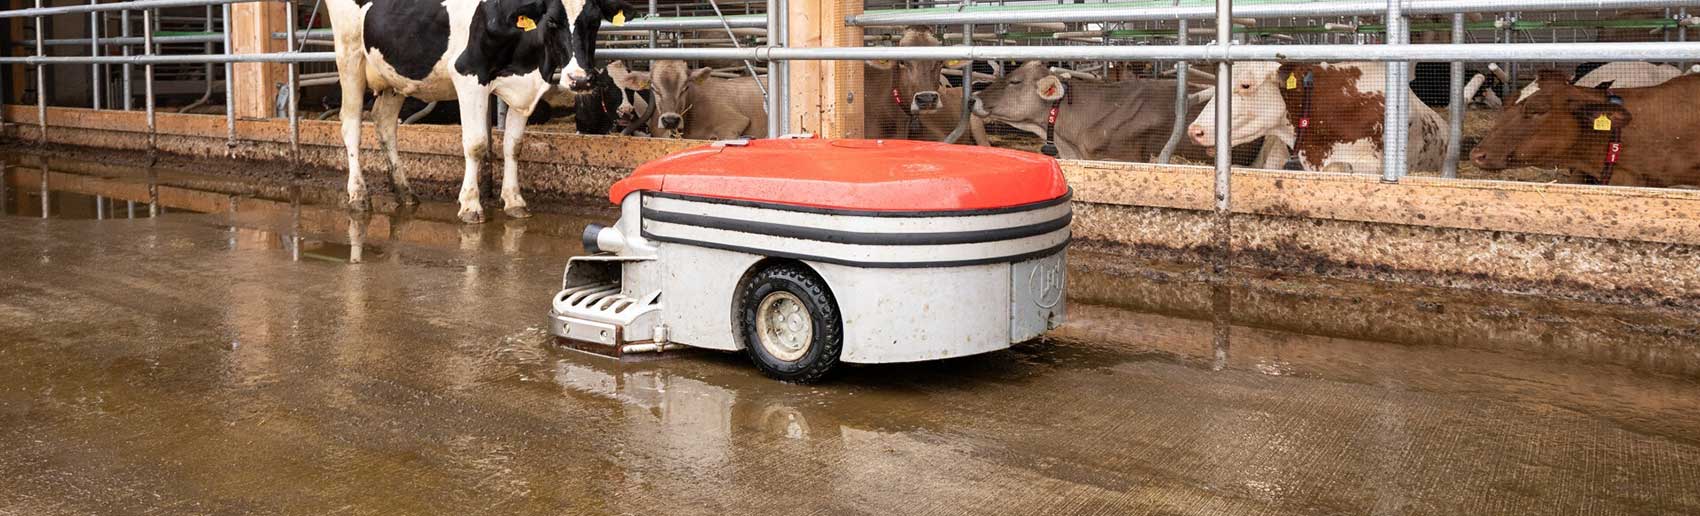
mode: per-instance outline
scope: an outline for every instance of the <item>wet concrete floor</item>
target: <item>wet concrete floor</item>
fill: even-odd
[[[0,180],[0,475],[1,514],[1700,514],[1700,326],[1693,313],[1258,276],[1212,287],[1177,265],[1132,265],[1083,251],[1072,255],[1070,324],[1047,340],[971,358],[911,365],[853,367],[828,385],[796,386],[765,380],[738,354],[704,353],[632,365],[556,348],[543,330],[546,306],[584,222],[612,220],[607,207],[464,227],[445,203],[356,219],[333,207],[328,193],[154,171],[108,169],[91,175],[12,166]]]

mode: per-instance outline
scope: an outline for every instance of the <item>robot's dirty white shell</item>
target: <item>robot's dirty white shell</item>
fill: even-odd
[[[792,139],[727,142],[686,150],[642,166],[611,189],[610,199],[621,206],[621,219],[611,227],[591,226],[584,235],[588,256],[571,258],[550,314],[552,332],[576,348],[618,357],[688,347],[745,351],[765,374],[787,381],[818,381],[839,362],[882,363],[943,359],[1003,349],[1061,325],[1065,310],[1065,250],[1070,238],[1070,191],[1054,159],[1026,152],[910,141]]]

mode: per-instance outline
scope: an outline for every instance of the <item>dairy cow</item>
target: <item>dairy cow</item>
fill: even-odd
[[[1570,84],[1565,74],[1547,69],[1538,75],[1539,88],[1526,98],[1504,110],[1487,136],[1472,151],[1469,158],[1476,166],[1489,171],[1523,166],[1562,167],[1585,175],[1589,182],[1608,185],[1659,187],[1700,185],[1700,137],[1700,117],[1692,116],[1692,108],[1700,97],[1700,75],[1681,76],[1655,86],[1640,88],[1589,88]]]
[[[396,145],[397,114],[405,96],[428,101],[457,100],[460,109],[465,172],[459,195],[459,218],[466,223],[484,222],[478,184],[479,165],[487,149],[489,96],[494,95],[511,107],[505,124],[502,196],[507,214],[516,218],[530,216],[518,187],[516,153],[530,113],[545,94],[555,87],[587,88],[587,67],[594,67],[594,41],[601,20],[620,22],[632,11],[622,0],[328,0],[338,73],[344,99],[360,99],[368,89],[378,94],[371,113],[378,138],[392,165],[391,180],[401,203],[418,202],[400,165]],[[344,102],[339,113],[349,164],[347,192],[350,209],[365,210],[370,206],[359,160],[360,102]],[[551,79],[559,71],[560,83]]]
[[[975,114],[1038,135],[1056,148],[1058,158],[1074,159],[1150,161],[1162,150],[1172,132],[1175,119],[1176,82],[1172,80],[1131,79],[1114,82],[1070,81],[1053,72],[1041,61],[1028,61],[975,95]],[[1176,153],[1192,159],[1204,159],[1204,148],[1184,140]],[[1203,100],[1189,100],[1188,117],[1202,105]]]
[[[1247,62],[1234,64],[1231,142],[1236,145],[1275,135],[1292,147],[1299,168],[1315,171],[1361,172],[1381,169],[1383,116],[1385,107],[1385,66],[1378,63],[1281,64],[1272,62]],[[1410,93],[1409,165],[1412,170],[1440,170],[1446,154],[1445,120]],[[1215,145],[1214,102],[1213,97],[1188,129],[1193,141],[1204,146]]]
[[[1613,88],[1637,88],[1658,85],[1682,75],[1682,70],[1674,66],[1643,62],[1612,62],[1586,68],[1579,67],[1576,77],[1570,81],[1574,85],[1586,88],[1591,88],[1610,83]],[[1525,100],[1539,91],[1541,81],[1536,81],[1524,87],[1519,95],[1518,102]]]
[[[642,126],[641,120],[649,116],[649,100],[643,97],[649,85],[640,83],[621,61],[614,61],[607,66],[606,71],[591,71],[590,90],[574,94],[575,120],[577,131],[582,134],[609,134],[617,129],[623,134],[630,135]]]
[[[648,84],[653,94],[653,115],[649,121],[654,137],[681,137],[693,139],[732,139],[742,137],[765,137],[767,132],[767,122],[761,90],[754,77],[721,78],[711,76],[712,68],[691,69],[683,60],[659,60],[653,62],[649,73],[633,72],[634,79]]]
[[[865,70],[865,84],[870,104],[888,104],[877,110],[870,108],[866,124],[879,126],[878,134],[886,137],[935,141],[943,141],[962,121],[962,87],[946,87],[943,72],[947,62],[936,60],[907,60],[903,61],[868,61]],[[898,47],[929,47],[941,44],[928,27],[915,26],[906,28]],[[970,117],[969,133],[977,145],[990,145],[983,118]]]

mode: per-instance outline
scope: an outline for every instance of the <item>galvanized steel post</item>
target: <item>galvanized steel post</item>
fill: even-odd
[[[973,60],[968,60],[963,70],[962,111],[955,129],[945,137],[944,143],[956,144],[965,133],[971,133],[973,98],[972,94]],[[965,24],[963,28],[963,46],[973,47],[973,24]]]
[[[228,62],[224,64],[225,90],[225,119],[227,134],[227,156],[233,156],[237,145],[234,106],[235,99],[234,90],[234,63]],[[222,6],[223,28],[223,53],[228,54],[233,53],[232,17],[232,8],[228,3]]]
[[[299,65],[295,62],[288,62],[287,67],[287,87],[289,94],[287,111],[290,142],[291,158],[294,162],[300,160],[300,132],[298,111],[299,107]],[[285,0],[286,8],[285,22],[286,26],[286,52],[293,53],[297,51],[297,29],[297,8],[295,0]]]
[[[1187,81],[1189,64],[1183,60],[1176,60],[1176,98],[1175,103],[1176,117],[1169,138],[1157,158],[1157,163],[1168,164],[1172,160],[1173,154],[1178,147],[1188,124],[1188,100]],[[1189,27],[1187,19],[1178,20],[1177,46],[1188,46]],[[1179,0],[1174,0],[1177,6]]]
[[[46,94],[46,66],[37,64],[36,69],[36,87],[39,129],[39,144],[47,144]],[[35,55],[40,56],[45,55],[44,34],[45,30],[43,16],[38,15],[34,17],[35,39]],[[42,0],[35,0],[35,7],[38,9],[42,8]]]
[[[1408,143],[1406,136],[1408,128],[1408,112],[1403,106],[1409,102],[1405,74],[1408,63],[1403,61],[1389,61],[1385,67],[1382,181],[1387,182],[1396,182],[1404,175],[1405,167],[1403,154]],[[1401,8],[1401,0],[1387,0],[1385,45],[1402,45],[1405,21]]]
[[[1230,223],[1231,215],[1231,175],[1232,171],[1231,130],[1232,111],[1231,104],[1232,62],[1227,59],[1233,36],[1232,15],[1232,0],[1216,0],[1216,32],[1217,44],[1224,58],[1217,65],[1215,126],[1216,138],[1214,201],[1216,228],[1216,242],[1219,247],[1219,258],[1214,267],[1218,274],[1225,273],[1230,265],[1232,244]]]
[[[102,99],[102,64],[91,64],[91,107],[95,110],[102,110]],[[100,12],[90,12],[90,42],[91,56],[97,57],[101,54],[100,39]],[[98,0],[88,0],[91,5],[98,4]]]
[[[658,0],[648,0],[648,9],[645,14],[645,17],[652,17],[657,16],[658,4]],[[648,48],[657,48],[658,31],[654,30],[650,30],[648,34]]]
[[[155,74],[155,65],[151,62],[144,64],[144,87],[146,122],[148,133],[148,161],[150,165],[155,161],[157,141],[154,82]],[[146,8],[143,12],[142,27],[144,42],[144,55],[151,56],[155,54],[153,38],[154,34],[154,11]]]
[[[123,97],[121,101],[123,109],[127,111],[133,110],[132,75],[132,68],[129,63],[121,64],[122,79],[121,93]],[[121,27],[120,34],[122,38],[129,38],[131,34],[131,24],[130,11],[125,10],[120,12],[120,21]],[[120,46],[122,56],[127,57],[131,55],[130,44],[124,44]]]
[[[784,101],[778,87],[779,85],[775,80],[777,69],[769,63],[767,83],[767,114],[767,136],[771,138],[782,134],[780,124],[781,110],[780,103]],[[776,36],[781,32],[780,27],[783,22],[780,14],[778,5],[785,0],[766,0],[767,36],[767,46],[774,46]]]
[[[1450,74],[1448,116],[1449,125],[1447,154],[1443,165],[1442,176],[1446,178],[1456,178],[1461,151],[1463,122],[1467,112],[1468,99],[1463,98],[1465,68],[1463,62],[1455,61],[1450,64]],[[1452,44],[1461,44],[1465,43],[1465,16],[1461,12],[1452,16]]]

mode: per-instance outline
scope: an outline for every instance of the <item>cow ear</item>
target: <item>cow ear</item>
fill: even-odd
[[[703,67],[691,71],[689,78],[692,82],[701,83],[709,77],[713,69],[708,67]]]
[[[891,60],[866,60],[865,65],[869,67],[884,71],[888,71],[893,69],[895,63]]]
[[[1632,116],[1624,106],[1607,102],[1602,103],[1590,103],[1583,106],[1578,111],[1585,125],[1590,129],[1603,132],[1619,130],[1632,121]]]
[[[1034,83],[1035,90],[1040,97],[1047,101],[1056,101],[1060,99],[1065,95],[1067,86],[1057,77],[1053,75],[1046,75]]]
[[[622,0],[598,0],[598,6],[603,20],[611,22],[616,27],[623,25],[627,19],[636,17],[635,9],[629,4]]]

